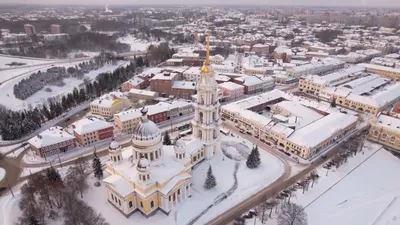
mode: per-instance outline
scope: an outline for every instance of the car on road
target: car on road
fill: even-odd
[[[327,157],[327,155],[322,155],[321,158],[325,160]]]

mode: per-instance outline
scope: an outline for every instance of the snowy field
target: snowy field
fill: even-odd
[[[366,142],[363,152],[358,154],[337,170],[330,171],[326,177],[327,170],[319,167],[318,172],[320,178],[315,185],[303,194],[300,189],[291,200],[305,208],[308,218],[308,225],[335,225],[339,224],[348,225],[395,225],[400,224],[400,183],[396,171],[400,170],[400,160],[389,152],[385,150],[379,145]],[[267,225],[276,225],[275,214],[272,219],[265,223]],[[254,225],[254,219],[250,219],[247,224]],[[256,225],[261,225],[261,222],[257,222]]]
[[[5,55],[0,55],[0,69],[11,68],[17,68],[20,66],[11,66],[6,64],[10,64],[13,62],[19,63],[23,63],[26,65],[19,65],[22,66],[29,66],[46,63],[52,62],[56,62],[58,60],[49,60],[38,58],[28,58],[12,57]]]
[[[131,35],[129,35],[127,36],[118,38],[117,41],[121,43],[128,44],[131,46],[131,51],[146,51],[149,45],[150,46],[151,44],[155,45],[159,43],[157,42],[149,42],[144,40],[140,40]]]
[[[35,93],[35,94],[24,100],[17,99],[13,93],[13,86],[17,83],[24,78],[29,76],[32,73],[28,73],[27,76],[23,76],[12,80],[7,82],[0,86],[0,92],[2,93],[0,96],[0,102],[6,107],[15,110],[20,110],[29,108],[29,106],[34,107],[43,103],[47,101],[48,98],[57,96],[65,94],[72,91],[75,87],[79,88],[79,85],[83,84],[83,79],[71,78],[67,78],[63,80],[65,84],[63,87],[61,87],[50,85]],[[113,65],[109,64],[97,70],[90,72],[84,76],[92,80],[96,78],[100,73],[110,72],[121,66],[126,64],[126,62],[120,61],[117,65]],[[73,63],[63,63],[56,66],[64,66],[66,67],[75,66],[75,64],[79,64],[81,62],[77,62]],[[52,92],[46,92],[44,89],[48,87],[51,88]],[[37,72],[37,70],[32,72]]]
[[[6,175],[6,173],[5,169],[4,169],[0,167],[0,182],[3,180]]]
[[[0,70],[0,83],[4,82],[5,81],[14,77],[20,76],[23,77],[25,77],[21,75],[29,75],[42,69],[46,69],[52,67],[49,65],[45,66],[41,65],[42,66],[38,65],[39,66],[34,66],[26,68],[18,68],[10,70]],[[18,79],[17,77],[16,79]]]

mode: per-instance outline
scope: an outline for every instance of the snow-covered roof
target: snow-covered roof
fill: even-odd
[[[306,107],[299,103],[294,101],[284,101],[277,103],[276,106],[286,111],[286,112],[282,114],[290,114],[285,116],[291,116],[293,121],[292,122],[296,124],[296,129],[300,129],[300,128],[309,124],[312,122],[317,120],[323,117],[322,115],[311,109]]]
[[[72,124],[74,132],[75,132],[81,135],[88,133],[95,132],[99,130],[100,130],[108,128],[113,127],[113,125],[107,122],[94,117],[89,117],[91,118],[85,118],[77,121]]]
[[[123,149],[122,154],[122,161],[117,163],[111,162],[107,162],[113,169],[113,171],[118,172],[123,177],[126,182],[131,182],[135,183],[135,186],[141,187],[135,190],[134,186],[122,186],[127,189],[120,189],[125,193],[132,192],[134,191],[143,197],[148,197],[156,191],[160,191],[167,192],[175,186],[177,180],[187,179],[191,177],[191,175],[184,172],[185,170],[185,164],[190,161],[189,155],[183,160],[175,161],[175,152],[173,146],[163,146],[162,152],[164,156],[161,162],[161,164],[152,166],[150,168],[150,179],[146,183],[140,182],[138,176],[138,172],[135,168],[135,164],[131,162],[130,158],[132,155],[132,145]],[[146,189],[156,183],[159,185],[163,185],[171,187],[163,189],[155,188],[148,192],[144,193],[140,190]]]
[[[48,146],[75,139],[76,138],[72,135],[66,132],[62,127],[56,126],[57,127],[52,127],[42,132],[29,140],[28,139],[28,143],[36,148],[42,148]]]
[[[118,175],[112,175],[102,180],[106,183],[107,183],[113,187],[118,193],[120,195],[125,198],[126,197],[133,193],[134,190],[132,185],[126,180],[122,177]]]
[[[302,128],[297,130],[289,136],[288,141],[296,144],[297,145],[306,147],[311,148],[315,147],[319,144],[337,134],[343,129],[354,123],[356,123],[358,118],[355,116],[341,113],[332,113],[326,116],[321,118],[310,124]]]
[[[372,69],[386,71],[398,74],[400,74],[400,69],[396,68],[394,68],[383,66],[371,64],[361,63],[362,64],[358,64],[358,66],[367,68],[368,69]]]
[[[172,87],[172,88],[181,89],[187,89],[192,90],[196,89],[196,84],[195,82],[185,81],[174,81]]]
[[[224,83],[218,84],[219,87],[224,89],[233,90],[244,89],[244,86],[237,84],[233,82],[226,82]]]
[[[377,117],[376,124],[376,125],[381,126],[394,131],[395,132],[399,132],[400,130],[400,118],[395,117],[382,114],[381,114]]]
[[[156,124],[152,121],[146,118],[144,118],[133,128],[132,141],[137,140],[143,141],[146,140],[153,140],[160,137],[161,133],[160,130]]]
[[[147,90],[135,89],[136,88],[132,89],[128,92],[130,93],[139,95],[143,95],[153,97],[157,95],[157,92],[149,91]]]
[[[101,107],[105,108],[110,107],[117,104],[121,102],[120,99],[113,95],[109,94],[106,94],[91,102],[90,105],[93,106]]]

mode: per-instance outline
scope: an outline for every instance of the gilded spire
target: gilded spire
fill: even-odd
[[[206,45],[206,58],[201,69],[201,74],[203,74],[213,72],[213,70],[209,68],[210,64],[210,60],[209,57],[210,57],[209,53],[210,47],[209,40],[210,36],[210,32],[208,30],[207,34]]]

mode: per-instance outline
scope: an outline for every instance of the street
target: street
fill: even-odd
[[[305,166],[304,169],[295,175],[290,177],[290,171],[285,170],[284,174],[269,186],[264,188],[249,198],[243,201],[207,223],[207,225],[223,225],[227,224],[231,225],[233,221],[236,217],[240,217],[244,213],[260,204],[266,199],[271,198],[294,184],[304,177],[313,170],[326,162],[338,152],[334,150],[340,147],[337,145],[330,150],[325,154],[326,158],[319,158],[315,159],[312,163]],[[241,134],[234,126],[234,133],[243,137],[258,145],[262,149],[267,150],[267,151],[282,160],[283,154],[281,157],[279,151],[267,145],[255,138],[249,135]],[[364,128],[360,128],[343,139],[351,141],[350,138],[351,137],[362,132]],[[286,155],[285,161],[289,159]]]

